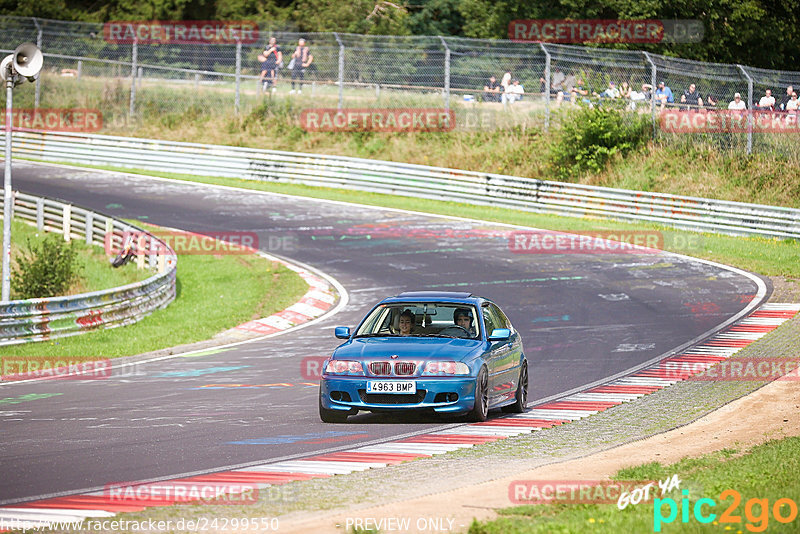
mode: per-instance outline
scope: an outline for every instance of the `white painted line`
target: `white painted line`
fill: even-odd
[[[760,310],[767,311],[800,311],[800,303],[767,303],[761,306]]]
[[[585,402],[590,402],[597,401],[602,402],[606,401],[613,402],[627,402],[639,398],[645,394],[634,394],[612,393],[584,393],[582,394],[576,394],[567,398],[570,400]]]
[[[728,332],[720,334],[711,339],[719,339],[726,340],[724,339],[741,340],[751,340],[755,341],[768,334],[770,332]]]
[[[447,435],[463,435],[467,436],[471,435],[480,436],[514,436],[526,433],[530,433],[538,429],[534,427],[498,426],[483,426],[472,425],[465,427],[459,427],[439,432],[436,434]]]
[[[526,413],[513,416],[514,417],[535,419],[556,420],[577,420],[600,412],[600,410],[557,409],[535,409],[529,410]]]
[[[348,474],[353,472],[356,470],[345,467],[342,467],[338,469],[330,468],[325,469],[316,467],[286,467],[276,466],[276,464],[269,464],[271,465],[249,467],[244,470],[233,470],[234,473],[243,472],[256,472],[267,473],[271,472],[282,473],[320,474]]]
[[[666,379],[654,377],[642,377],[632,376],[630,377],[622,378],[615,381],[610,385],[635,385],[658,386],[668,386],[680,381],[679,379]]]
[[[439,454],[457,450],[463,448],[471,448],[473,444],[441,444],[419,443],[405,443],[401,444],[386,444],[376,445],[355,449],[351,452],[388,453],[408,453],[431,454]]]
[[[749,317],[741,321],[737,325],[748,325],[771,326],[779,326],[789,319],[784,318],[756,317]]]
[[[368,470],[368,469],[385,465],[377,463],[369,462],[347,461],[328,461],[306,460],[293,461],[282,462],[272,465],[279,465],[287,467],[297,466],[301,467],[332,468],[344,466],[353,470]]]

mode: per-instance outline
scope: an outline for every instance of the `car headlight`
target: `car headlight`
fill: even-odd
[[[422,375],[425,376],[445,376],[468,375],[470,374],[470,369],[465,363],[452,361],[429,361],[426,365]]]
[[[339,360],[329,360],[324,371],[326,374],[345,375],[364,375],[364,371],[361,363],[357,361]]]

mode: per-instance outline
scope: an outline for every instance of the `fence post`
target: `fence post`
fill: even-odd
[[[62,211],[62,226],[64,241],[69,242],[71,241],[71,205],[65,204]]]
[[[44,199],[40,197],[37,197],[36,206],[36,218],[37,230],[41,232],[44,228]]]
[[[339,44],[338,72],[339,97],[338,104],[338,109],[343,109],[343,93],[344,71],[344,54],[345,48],[338,34],[339,33],[334,32],[334,36]]]
[[[40,103],[40,94],[41,76],[37,76],[35,86],[35,99],[34,108],[38,110]],[[37,30],[37,40],[36,45],[41,51],[42,47],[42,41],[43,33],[37,19],[33,17],[33,21],[36,26]]]
[[[237,115],[240,110],[240,96],[241,74],[241,60],[242,44],[240,40],[237,40],[236,47],[236,60],[235,83],[235,111]]]
[[[753,118],[752,114],[753,98],[753,80],[742,65],[738,64],[736,65],[744,75],[748,83],[748,90],[747,113],[748,119],[747,142],[747,153],[748,155],[752,153]]]
[[[90,211],[85,214],[85,243],[88,245],[92,245],[93,241],[93,212]]]
[[[649,53],[643,51],[642,53],[647,61],[651,66],[651,96],[650,100],[651,106],[651,114],[653,130],[653,138],[655,141],[657,132],[656,125],[655,98],[655,94],[657,75],[657,68],[655,64],[652,60]]]
[[[134,40],[132,47],[131,79],[131,86],[129,110],[129,119],[132,123],[135,109],[136,87],[136,81],[138,57],[138,40]]]
[[[445,109],[449,111],[450,107],[450,64],[451,52],[445,40],[442,36],[438,36],[441,42],[445,49],[444,79],[444,95]]]
[[[539,43],[542,50],[545,54],[546,58],[545,65],[545,86],[543,96],[545,104],[545,118],[544,131],[549,132],[550,112],[550,96],[549,98],[551,82],[550,74],[551,64],[551,56],[543,43]]]
[[[77,80],[80,80],[82,73],[83,60],[78,60],[77,65]]]

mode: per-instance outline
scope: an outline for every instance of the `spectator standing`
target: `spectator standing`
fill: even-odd
[[[282,53],[275,37],[271,37],[267,47],[263,53],[265,60],[262,64],[262,69],[260,79],[262,83],[263,91],[266,92],[271,88],[272,92],[276,91],[277,74],[277,70],[282,63],[283,59]]]
[[[763,110],[773,110],[775,106],[775,99],[772,95],[771,89],[766,89],[765,94],[759,101],[758,107]]]
[[[290,94],[294,93],[296,80],[300,80],[297,84],[298,86],[297,93],[302,93],[302,81],[304,80],[306,69],[309,68],[313,61],[313,56],[303,37],[298,40],[298,45],[292,55],[290,63],[292,73],[291,76],[292,78]]]
[[[741,95],[737,92],[734,96],[734,100],[729,103],[728,108],[730,110],[746,110],[747,106],[745,102],[741,99]]]
[[[490,75],[488,82],[484,85],[483,102],[500,102],[501,98],[501,88],[500,84],[496,81],[496,77],[494,75]]]
[[[669,86],[666,86],[664,81],[660,81],[655,92],[655,97],[656,101],[660,103],[662,109],[669,103],[674,103],[674,96]]]

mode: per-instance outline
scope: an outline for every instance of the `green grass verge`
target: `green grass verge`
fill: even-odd
[[[46,342],[0,348],[0,355],[59,357],[63,356],[116,357],[130,355],[208,339],[217,333],[252,319],[267,316],[292,304],[308,290],[308,285],[297,274],[280,264],[255,255],[178,255],[177,296],[174,302],[139,322],[122,328],[114,328]]]
[[[772,511],[776,500],[790,498],[796,506],[800,500],[800,480],[797,476],[800,466],[800,437],[790,437],[765,443],[744,452],[729,449],[697,458],[688,458],[667,466],[655,462],[621,470],[613,478],[621,480],[666,480],[676,473],[681,481],[681,491],[675,490],[663,496],[664,500],[674,498],[677,515],[672,522],[658,525],[661,532],[798,532],[800,521],[797,516],[790,523],[780,523]],[[656,525],[655,517],[669,517],[669,504],[650,502],[627,506],[624,510],[619,510],[616,504],[547,504],[525,505],[507,508],[500,511],[501,517],[493,521],[472,523],[469,534],[512,534],[604,532],[653,532]],[[712,499],[716,505],[712,507],[707,501],[701,508],[702,515],[717,514],[709,524],[702,524],[694,516],[695,503],[702,498]],[[682,490],[688,490],[688,522],[682,521]],[[720,494],[729,488],[739,493],[741,500],[734,508],[734,497]],[[721,515],[729,507],[732,516],[738,516],[739,521],[723,522]],[[788,505],[783,505],[779,511],[782,517],[789,518],[791,512]],[[750,499],[767,500],[766,510]]]
[[[130,264],[118,269],[112,268],[102,247],[86,245],[84,241],[72,240],[72,246],[78,251],[81,268],[79,281],[72,285],[65,294],[71,295],[107,289],[124,285],[145,279],[151,275],[150,271],[136,269],[135,265]],[[32,246],[50,235],[58,235],[53,233],[38,231],[36,227],[19,220],[12,220],[11,234],[12,238],[11,252],[13,261],[22,251],[28,251],[28,240]],[[12,299],[22,298],[12,290],[11,295]]]
[[[313,187],[296,184],[268,183],[220,177],[207,177],[104,166],[91,166],[71,165],[174,179],[316,198],[409,210],[570,232],[607,230],[618,231],[657,230],[662,232],[665,250],[719,262],[769,276],[800,277],[800,243],[793,240],[753,237],[747,238],[678,230],[656,224],[638,223],[634,224],[608,220],[564,217],[538,214],[502,208],[496,208],[458,203],[330,188]]]

